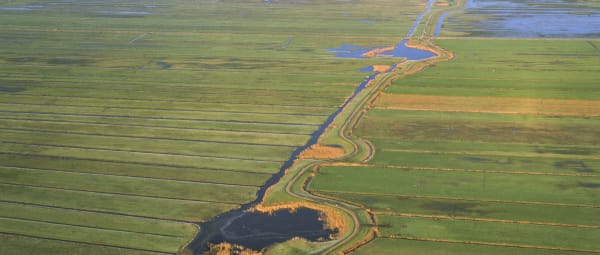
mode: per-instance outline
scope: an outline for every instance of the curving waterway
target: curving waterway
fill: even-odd
[[[257,192],[257,198],[252,202],[242,205],[239,209],[233,210],[217,216],[209,221],[200,224],[201,231],[188,247],[196,254],[200,254],[208,250],[208,244],[226,242],[239,245],[256,250],[260,250],[271,245],[288,240],[294,237],[300,237],[312,241],[319,241],[328,240],[335,230],[324,229],[324,224],[320,219],[319,212],[311,209],[301,208],[292,213],[287,210],[281,210],[269,215],[249,210],[259,204],[264,198],[269,187],[277,183],[284,175],[287,169],[291,167],[301,152],[315,144],[338,115],[345,110],[348,106],[367,86],[373,80],[381,73],[375,72],[364,79],[345,102],[313,133],[305,145],[298,147],[280,169],[278,173],[274,174]],[[381,56],[402,58],[409,60],[420,60],[435,57],[434,53],[428,51],[406,47],[407,40],[403,40],[391,50],[381,52]],[[338,57],[363,58],[362,54],[376,48],[366,49],[350,45],[346,45],[339,48],[330,49]],[[407,36],[411,37],[421,20],[430,9],[435,0],[429,0],[426,11],[420,14]],[[392,66],[387,72],[392,72],[396,66]]]

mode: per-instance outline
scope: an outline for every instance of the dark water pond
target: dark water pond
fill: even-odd
[[[286,210],[275,211],[272,215],[255,212],[246,212],[236,211],[224,214],[209,224],[203,224],[202,227],[206,229],[195,243],[220,243],[225,241],[231,243],[240,245],[255,250],[260,250],[273,244],[283,242],[291,239],[295,237],[300,237],[312,241],[320,241],[327,240],[336,232],[324,229],[323,223],[320,219],[320,213],[314,210],[304,208],[300,208],[293,212]],[[199,254],[207,249],[206,245],[195,247],[195,254]]]
[[[441,31],[435,31],[438,35],[443,33],[447,24],[449,32],[467,32],[470,36],[491,37],[536,38],[595,38],[600,37],[600,8],[589,7],[582,1],[556,0],[469,0],[464,12],[457,15],[451,15],[444,21],[439,19],[446,24],[437,24]]]

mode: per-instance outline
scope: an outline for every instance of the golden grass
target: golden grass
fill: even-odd
[[[467,112],[488,113],[511,114],[552,115],[559,116],[578,116],[593,117],[600,116],[600,100],[549,99],[533,98],[486,97],[474,96],[442,96],[420,95],[392,94],[383,94],[376,103],[376,108],[395,110],[415,110],[432,111],[455,112]]]
[[[299,158],[304,159],[333,159],[343,157],[346,153],[344,149],[340,147],[325,146],[323,145],[315,144],[300,153]]]
[[[392,45],[392,47],[378,48],[372,50],[361,55],[364,57],[368,58],[372,58],[382,53],[387,51],[391,51],[395,49],[394,48]]]
[[[292,212],[300,208],[306,208],[318,211],[321,213],[321,219],[324,223],[325,229],[338,230],[336,236],[342,236],[348,231],[346,219],[342,213],[332,208],[322,205],[314,203],[308,202],[302,201],[304,202],[293,202],[282,204],[273,205],[265,206],[261,204],[253,208],[253,210],[264,213],[270,214],[280,210],[289,210]]]
[[[378,72],[382,73],[386,72],[390,70],[391,66],[387,65],[373,65],[373,70],[374,72]]]
[[[210,244],[209,247],[209,251],[204,254],[213,255],[260,255],[263,253],[261,252],[255,251],[244,247],[239,245],[227,243],[228,242],[222,242],[224,243],[214,244]]]

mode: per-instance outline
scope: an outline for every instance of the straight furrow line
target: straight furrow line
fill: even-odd
[[[550,155],[535,153],[525,153],[519,154],[496,152],[461,152],[437,151],[421,150],[399,149],[383,149],[380,151],[387,152],[412,153],[422,154],[443,155],[453,155],[476,156],[501,156],[523,158],[529,158],[533,157],[538,158],[563,159],[581,158],[588,159],[596,160],[600,160],[600,157],[591,156],[583,155],[562,155],[556,154]]]
[[[261,186],[258,185],[238,184],[204,181],[183,180],[171,178],[160,178],[141,176],[130,175],[120,174],[109,174],[92,172],[80,171],[57,170],[53,169],[31,168],[26,167],[14,166],[0,165],[0,168],[31,171],[41,171],[61,173],[68,173],[80,175],[108,176],[119,177],[134,179],[140,179],[153,180],[173,182],[184,183],[200,184],[215,185],[223,186],[240,187],[253,187],[257,188]]]
[[[41,122],[58,123],[70,123],[91,125],[98,126],[106,126],[111,127],[115,126],[124,127],[139,127],[157,129],[179,130],[200,131],[209,131],[231,133],[231,132],[240,133],[264,134],[283,135],[303,135],[301,136],[312,135],[309,133],[300,133],[278,132],[261,131],[243,130],[226,129],[208,128],[200,128],[180,127],[168,126],[150,125],[134,124],[112,123],[85,121],[58,120],[40,119],[18,118],[6,118],[0,117],[0,120],[23,121]]]
[[[267,104],[263,103],[259,104],[246,103],[232,102],[201,102],[194,100],[188,100],[180,99],[182,100],[156,99],[148,99],[120,97],[101,97],[79,96],[53,95],[39,94],[29,94],[21,92],[17,95],[13,95],[16,97],[32,97],[37,98],[41,97],[48,98],[56,98],[79,99],[88,99],[111,100],[129,101],[138,102],[160,102],[171,103],[175,102],[180,103],[208,104],[231,105],[237,105],[260,106],[290,107],[299,108],[307,108],[330,109],[335,109],[338,107],[332,106],[319,106],[309,105],[271,104]]]
[[[465,113],[483,113],[494,114],[517,115],[529,115],[552,116],[566,116],[589,117],[596,117],[600,116],[600,114],[596,113],[567,112],[544,112],[540,110],[533,112],[527,112],[504,110],[493,110],[475,109],[471,110],[467,109],[447,109],[431,107],[431,108],[414,107],[406,106],[376,106],[375,109],[389,110],[406,111],[415,111],[438,112]]]
[[[87,80],[83,83],[73,82],[73,79],[61,79],[58,77],[54,77],[53,81],[44,81],[43,84],[47,84],[51,86],[37,86],[39,80],[32,80],[27,77],[24,79],[17,79],[20,77],[11,77],[11,81],[19,81],[33,88],[43,87],[44,88],[68,88],[70,87],[60,86],[66,83],[77,86],[75,88],[80,88],[92,86],[103,86],[108,89],[125,87],[146,88],[153,86],[157,88],[163,88],[189,90],[202,90],[212,94],[228,94],[233,91],[246,91],[252,93],[246,93],[249,95],[270,93],[274,93],[282,95],[303,93],[305,90],[289,89],[289,87],[269,88],[262,88],[252,87],[254,88],[232,86],[226,87],[218,87],[210,85],[203,85],[199,84],[195,85],[190,85],[186,83],[168,82],[170,83],[152,83],[156,81],[146,81],[143,83],[132,81],[126,81],[120,80],[117,85],[113,85],[117,83],[107,83],[104,81],[91,81]],[[324,91],[319,93],[331,95],[329,97],[335,97],[339,96],[339,90],[334,91]],[[287,86],[301,86],[306,84],[298,83],[286,83]],[[354,86],[354,83],[345,83],[343,85]],[[260,60],[258,59],[252,58],[252,60]],[[227,85],[236,85],[231,83]]]
[[[36,207],[42,208],[53,209],[66,210],[71,211],[91,213],[103,214],[115,216],[129,217],[145,219],[154,220],[185,223],[193,223],[191,222],[178,219],[160,218],[148,216],[136,215],[122,213],[111,211],[103,211],[93,210],[78,208],[73,208],[63,207],[51,205],[45,205],[41,204],[31,203],[16,201],[4,200],[0,199],[0,203],[11,204],[16,205]]]
[[[53,241],[57,241],[70,243],[88,245],[101,247],[114,248],[128,250],[136,251],[149,252],[157,254],[162,254],[175,255],[175,253],[171,253],[159,251],[142,249],[120,246],[102,244],[87,242],[74,241],[55,238],[42,237],[38,236],[29,235],[13,233],[8,232],[0,231],[0,235],[1,234],[24,237],[38,239]]]
[[[54,116],[85,117],[98,117],[120,119],[131,119],[154,120],[170,120],[179,121],[202,122],[229,123],[254,124],[266,124],[270,125],[293,126],[303,126],[318,127],[320,124],[293,123],[270,122],[264,121],[252,121],[230,120],[223,120],[201,119],[172,118],[170,117],[149,117],[135,116],[115,115],[93,114],[77,114],[63,113],[43,112],[21,111],[0,111],[1,113],[14,114],[33,114],[50,116]]]
[[[565,223],[545,222],[526,221],[518,220],[509,220],[486,218],[478,218],[459,216],[435,215],[416,214],[408,213],[379,212],[373,212],[377,215],[412,218],[424,218],[438,220],[436,219],[455,220],[467,221],[484,222],[489,222],[502,223],[513,224],[536,225],[563,227],[583,228],[594,229],[600,229],[600,226],[594,225],[569,224]]]
[[[136,136],[128,135],[111,135],[96,133],[91,133],[68,131],[42,130],[17,128],[4,128],[0,127],[0,130],[13,131],[27,133],[32,133],[30,132],[38,133],[61,134],[77,135],[94,136],[99,137],[122,138],[142,140],[172,141],[194,142],[203,143],[221,144],[238,145],[263,146],[273,147],[277,147],[296,148],[297,146],[277,144],[247,143],[249,142],[231,142],[210,140],[192,139],[169,138],[161,137]]]
[[[36,32],[59,33],[92,33],[97,34],[97,33],[130,34],[134,35],[139,34],[140,31],[130,30],[96,29],[92,30],[78,29],[45,29],[16,27],[1,26],[0,30],[22,32]],[[251,33],[234,33],[212,32],[207,32],[197,31],[191,32],[185,31],[158,31],[151,34],[162,35],[179,35],[202,36],[214,36],[218,37],[222,36],[231,37],[261,37],[265,36],[272,37],[281,37],[285,38],[290,37],[288,33],[279,34]],[[390,37],[395,38],[393,35],[388,37],[382,36],[377,37],[369,36],[352,36],[344,35],[304,34],[301,37],[316,38],[331,38],[354,39],[366,39],[370,40],[377,39],[389,39]],[[452,37],[443,37],[445,39]]]
[[[261,115],[271,115],[294,116],[299,116],[322,117],[326,117],[329,115],[323,114],[313,114],[291,113],[262,112],[236,111],[212,110],[207,111],[205,110],[178,109],[158,108],[131,107],[123,106],[97,106],[85,105],[63,104],[44,104],[26,103],[2,102],[0,104],[7,105],[39,106],[50,107],[50,106],[65,107],[71,107],[92,108],[104,110],[109,109],[117,109],[140,110],[153,110],[169,112],[184,112],[207,113],[229,113],[238,114]]]
[[[4,144],[21,145],[35,147],[44,147],[64,149],[70,150],[72,149],[77,150],[92,151],[115,152],[121,152],[137,154],[145,155],[164,156],[175,156],[193,158],[215,159],[230,160],[236,160],[245,161],[260,162],[277,163],[281,163],[283,161],[254,159],[244,158],[224,157],[210,156],[197,155],[183,154],[167,153],[151,152],[139,151],[116,149],[111,149],[99,148],[76,146],[72,146],[56,145],[46,144],[24,143],[16,142],[0,141],[0,144]]]
[[[37,185],[33,185],[17,183],[4,182],[0,182],[0,185],[26,187],[38,189],[53,190],[58,190],[76,192],[96,194],[109,195],[114,195],[130,197],[148,198],[153,199],[174,201],[185,202],[191,202],[205,204],[214,204],[237,205],[241,205],[240,203],[226,202],[220,201],[200,200],[196,199],[176,198],[156,196],[140,195],[124,193],[116,192],[107,192],[90,190],[82,189],[72,189],[56,187]]]
[[[30,157],[45,158],[61,160],[79,160],[95,162],[113,163],[122,164],[126,164],[143,166],[158,167],[164,167],[180,169],[189,169],[201,171],[221,171],[228,172],[245,173],[265,175],[272,175],[269,173],[259,172],[230,169],[210,168],[201,168],[193,166],[177,165],[168,164],[148,163],[137,162],[133,161],[111,160],[102,159],[84,158],[60,156],[45,155],[24,153],[20,153],[6,152],[0,151],[0,155],[6,155],[24,157]]]
[[[544,172],[522,171],[510,171],[492,170],[470,169],[439,168],[427,167],[398,166],[396,165],[378,165],[354,163],[327,163],[322,166],[341,166],[354,167],[375,168],[398,169],[406,170],[408,171],[412,170],[423,171],[437,171],[460,172],[489,173],[500,174],[532,175],[562,176],[581,177],[600,177],[600,175],[595,174],[565,173],[550,173]]]
[[[66,226],[82,228],[90,229],[95,230],[93,229],[112,231],[124,233],[128,233],[148,235],[152,236],[163,237],[172,237],[180,239],[184,238],[183,237],[174,235],[158,234],[142,232],[126,230],[113,229],[100,227],[88,226],[75,224],[71,224],[58,222],[40,220],[36,220],[23,218],[14,217],[0,216],[0,219],[8,219],[20,221],[33,222],[44,223],[49,224]]]
[[[291,95],[274,95],[255,93],[248,94],[227,92],[223,93],[202,90],[200,93],[190,93],[190,91],[184,91],[185,95],[190,95],[199,94],[201,97],[205,95],[214,95],[232,97],[272,97],[279,98],[283,97],[288,98],[293,98],[293,100],[310,99],[325,99],[338,100],[338,97],[320,96],[305,96],[300,93],[296,93]],[[159,90],[145,89],[142,90],[138,89],[133,89],[111,88],[103,89],[88,87],[55,86],[35,86],[35,88],[48,89],[62,89],[77,90],[100,91],[104,91],[108,90],[113,91],[140,93],[165,94],[180,95],[182,94],[177,92],[171,91]]]
[[[459,240],[439,239],[430,238],[410,237],[397,236],[393,235],[389,235],[387,236],[379,236],[379,238],[396,239],[408,240],[419,241],[425,241],[445,243],[454,243],[465,244],[478,245],[493,246],[508,247],[530,249],[536,249],[558,251],[580,252],[585,253],[600,253],[600,251],[594,250],[588,250],[574,249],[554,247],[541,246],[518,244],[502,243],[498,243],[478,241]]]
[[[327,190],[321,189],[316,192],[323,193],[321,192],[340,194],[355,194],[359,195],[380,196],[396,197],[406,199],[432,199],[445,200],[464,201],[485,202],[508,203],[515,204],[538,205],[562,206],[567,207],[590,208],[600,208],[600,205],[573,204],[561,203],[548,202],[528,201],[508,200],[488,199],[476,199],[456,197],[431,196],[413,195],[405,195],[385,193],[354,192],[352,191],[341,191]]]

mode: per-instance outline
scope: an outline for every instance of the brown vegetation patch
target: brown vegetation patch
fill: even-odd
[[[333,159],[343,157],[346,153],[344,149],[340,147],[327,146],[316,144],[300,153],[299,158],[306,159],[308,158],[313,159]]]
[[[260,255],[263,253],[249,249],[248,249],[240,245],[232,244],[225,242],[224,243],[214,244],[210,244],[209,247],[209,251],[204,254],[213,255]]]
[[[386,72],[390,70],[391,66],[385,65],[373,65],[373,70],[374,72],[378,72],[382,73]]]
[[[552,99],[530,98],[485,97],[473,96],[441,96],[419,95],[391,94],[384,94],[376,104],[378,108],[397,110],[415,110],[436,111],[459,112],[471,112],[513,114],[554,115],[563,116],[600,116],[600,100],[594,100]]]
[[[265,206],[261,204],[253,208],[253,210],[264,213],[272,214],[273,213],[280,210],[288,210],[292,212],[300,208],[306,208],[318,211],[321,213],[321,219],[324,223],[324,229],[337,230],[337,236],[341,236],[345,234],[348,230],[346,221],[344,215],[340,212],[332,208],[322,205],[312,203],[308,202],[290,202],[290,203],[274,205]],[[332,239],[335,237],[331,237]]]
[[[380,48],[374,49],[361,55],[366,58],[371,58],[375,57],[380,54],[387,51],[391,51],[395,49],[394,48],[393,46],[391,47]]]

